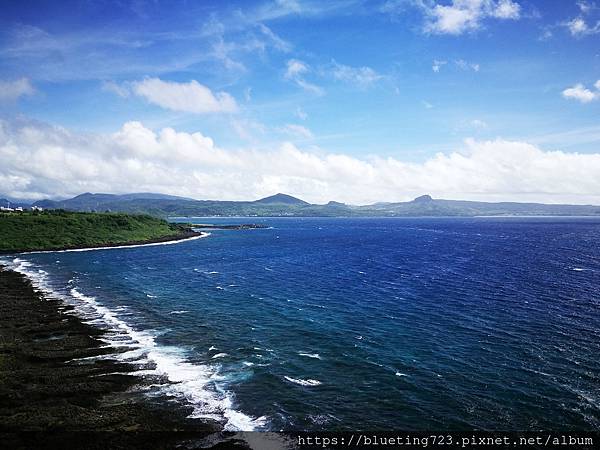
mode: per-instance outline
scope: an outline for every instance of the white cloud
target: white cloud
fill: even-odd
[[[236,112],[238,108],[236,101],[231,95],[225,92],[214,93],[207,87],[194,80],[187,83],[180,83],[168,81],[164,81],[158,78],[148,78],[141,81],[131,83],[133,92],[137,95],[145,98],[149,102],[170,110],[194,113],[199,113]]]
[[[425,101],[422,101],[423,106],[427,109],[431,109],[435,106],[429,102],[424,100]]]
[[[564,98],[577,100],[583,103],[588,103],[592,101],[596,100],[600,98],[600,79],[594,85],[597,91],[593,91],[587,88],[582,84],[579,83],[573,86],[562,91],[562,94]]]
[[[587,14],[591,12],[592,10],[597,8],[595,4],[585,1],[581,0],[577,2],[577,5],[580,9],[583,14]]]
[[[478,72],[480,69],[480,65],[477,63],[469,62],[463,59],[454,60],[454,65],[460,69],[466,71],[471,71]],[[434,60],[432,64],[432,70],[438,74],[444,65],[445,66],[448,62],[444,60]]]
[[[307,81],[303,76],[310,71],[310,67],[305,63],[296,59],[292,59],[287,62],[284,76],[285,78],[294,82],[303,89],[308,92],[318,95],[324,95],[324,90],[320,87]]]
[[[295,137],[305,138],[306,139],[310,139],[314,137],[312,132],[307,128],[301,125],[295,124],[286,124],[281,130],[285,133]]]
[[[436,3],[432,5],[424,2],[419,2],[419,4],[424,11],[426,16],[426,20],[424,31],[428,33],[459,35],[465,32],[479,30],[483,25],[483,21],[489,18],[493,18],[501,20],[516,20],[520,18],[520,6],[517,2],[510,0],[453,0],[450,4],[444,4]]]
[[[302,120],[306,120],[308,117],[308,115],[302,108],[298,107],[295,112],[295,114],[298,118]]]
[[[471,63],[466,61],[462,59],[457,59],[459,60],[455,60],[455,62],[456,66],[463,70],[471,70],[477,72],[480,70],[480,65],[476,63]]]
[[[13,123],[0,120],[0,193],[16,197],[70,196],[84,192],[118,192],[151,191],[201,198],[236,199],[253,199],[279,192],[286,192],[313,202],[324,202],[332,199],[352,203],[406,200],[426,192],[438,198],[589,203],[600,204],[600,153],[586,154],[546,151],[528,143],[502,140],[481,141],[467,140],[461,150],[446,154],[439,153],[420,163],[408,162],[393,158],[370,157],[365,159],[338,153],[315,153],[303,150],[289,143],[271,149],[223,150],[204,134],[179,132],[171,128],[154,131],[137,122],[128,122],[114,134],[91,135],[71,132],[63,128],[27,122]]]
[[[323,88],[300,78],[295,80],[296,84],[306,91],[312,93],[316,95],[323,95],[325,92]]]
[[[578,37],[600,33],[600,22],[598,22],[593,26],[589,26],[583,18],[579,17],[571,20],[563,24],[565,26],[569,29],[569,31],[573,36]]]
[[[366,66],[360,67],[353,67],[337,63],[336,61],[332,61],[331,75],[332,75],[334,79],[346,82],[365,88],[371,85],[379,80],[383,77],[376,72],[371,68]]]
[[[307,65],[303,62],[295,59],[292,59],[287,62],[285,77],[289,79],[293,79],[306,73],[309,69]]]
[[[320,67],[314,70],[305,62],[295,59],[291,59],[287,61],[284,77],[289,80],[293,81],[305,90],[319,94],[325,93],[322,88],[307,81],[305,76],[312,72],[319,76],[330,78],[352,84],[362,88],[366,88],[384,77],[371,68],[366,66],[356,67],[341,64],[333,60],[330,65]]]
[[[553,32],[549,29],[544,29],[538,38],[539,41],[546,41],[552,38],[553,36]]]
[[[499,2],[492,11],[491,16],[502,19],[519,19],[520,15],[520,5],[510,0],[500,0]]]
[[[4,81],[0,80],[0,101],[12,101],[16,100],[22,96],[33,95],[35,92],[35,90],[27,78],[20,78],[20,79],[9,81]]]
[[[474,119],[470,121],[470,125],[474,128],[480,129],[484,129],[488,127],[488,124],[484,121],[480,119]]]
[[[268,27],[263,24],[258,24],[258,27],[262,34],[268,38],[272,46],[278,50],[284,52],[289,52],[292,48],[291,44],[284,40],[276,34]]]
[[[123,98],[128,98],[131,93],[127,86],[125,84],[121,85],[113,81],[104,81],[101,86],[103,91],[110,92]]]
[[[438,60],[434,60],[432,64],[432,70],[437,73],[440,72],[441,68],[446,64],[447,64],[447,61]]]
[[[251,87],[247,87],[244,91],[244,98],[246,102],[250,102],[252,99],[252,89]]]
[[[257,135],[261,136],[267,134],[267,127],[262,123],[251,119],[235,117],[231,117],[230,124],[237,135],[241,138],[247,141],[254,142],[258,141]]]

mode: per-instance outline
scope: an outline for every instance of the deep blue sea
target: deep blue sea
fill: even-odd
[[[242,219],[194,219],[206,223],[264,223],[272,228],[249,230],[214,230],[209,237],[172,245],[121,249],[20,255],[3,261],[28,274],[38,286],[76,306],[79,314],[91,322],[111,330],[106,343],[126,348],[118,357],[139,365],[139,376],[163,375],[163,380],[148,388],[147,394],[194,405],[193,416],[219,419],[231,429],[392,430],[484,429],[488,430],[599,429],[600,423],[600,218],[526,218],[412,219],[246,218]]]

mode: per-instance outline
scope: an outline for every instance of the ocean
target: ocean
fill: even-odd
[[[247,218],[193,219],[205,223],[261,223],[270,228],[246,230],[212,230],[208,237],[171,245],[75,252],[55,252],[2,257],[0,262],[27,274],[38,287],[74,306],[82,318],[107,330],[106,343],[122,350],[116,357],[139,366],[138,375],[148,377],[161,376],[143,394],[193,406],[192,416],[220,420],[229,430],[482,430],[595,429],[600,428],[600,221],[596,218]]]

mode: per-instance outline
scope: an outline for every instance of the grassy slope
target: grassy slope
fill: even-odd
[[[184,227],[172,224],[160,219],[144,215],[133,215],[118,213],[86,213],[54,211],[39,213],[0,213],[0,251],[15,251],[86,247],[133,242],[154,240],[177,235],[185,231]]]

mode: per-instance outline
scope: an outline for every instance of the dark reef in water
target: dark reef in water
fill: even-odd
[[[132,374],[133,366],[110,359],[98,359],[92,358],[114,352],[115,348],[107,348],[101,339],[103,331],[84,323],[71,313],[73,309],[56,299],[42,297],[25,277],[15,272],[4,270],[0,265],[0,439],[4,448],[122,448],[135,449],[174,448],[183,441],[187,442],[186,448],[196,448],[201,445],[210,448],[240,448],[240,441],[223,440],[220,424],[185,418],[190,413],[185,407],[168,404],[163,400],[146,398],[137,388],[144,380]]]
[[[229,225],[207,224],[192,224],[191,227],[195,229],[213,229],[236,230],[259,229],[265,229],[270,227],[262,224],[237,224]]]

